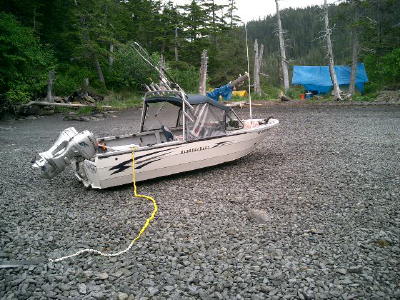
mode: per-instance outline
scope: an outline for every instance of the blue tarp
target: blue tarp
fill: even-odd
[[[328,66],[294,66],[293,70],[292,85],[303,85],[306,90],[311,91],[315,91],[322,94],[330,92],[332,90],[333,86],[330,75]],[[339,85],[342,86],[347,86],[350,84],[351,68],[348,66],[335,66],[335,70]],[[364,64],[357,64],[356,83],[356,87],[362,94],[364,91],[364,85],[368,80]]]
[[[216,101],[220,100],[219,99],[219,96],[221,96],[225,99],[223,100],[230,100],[232,96],[233,86],[232,86],[229,84],[216,88],[212,91],[207,93],[207,96],[212,99]]]

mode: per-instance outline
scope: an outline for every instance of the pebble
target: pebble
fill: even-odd
[[[85,284],[84,283],[80,283],[79,285],[78,283],[78,289],[79,293],[84,294],[88,293],[87,292],[87,288]]]
[[[129,296],[128,294],[123,292],[119,292],[118,295],[118,300],[127,300]]]
[[[98,273],[96,277],[98,278],[96,279],[105,280],[109,278],[109,275],[106,273]]]
[[[159,289],[155,287],[150,287],[149,286],[148,291],[150,295],[150,296],[154,296],[159,293]]]

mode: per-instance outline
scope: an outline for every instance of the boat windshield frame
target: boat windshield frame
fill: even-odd
[[[151,103],[158,103],[167,102],[179,107],[178,114],[174,120],[176,123],[176,128],[180,127],[179,122],[181,119],[182,123],[182,136],[184,141],[196,139],[200,140],[207,137],[199,137],[197,138],[190,135],[188,124],[192,124],[197,121],[194,106],[200,105],[204,105],[212,109],[219,109],[223,111],[223,119],[218,120],[224,124],[222,132],[226,135],[228,131],[232,131],[227,128],[227,118],[230,113],[238,120],[238,129],[243,128],[243,123],[232,108],[217,102],[205,96],[199,95],[186,95],[183,91],[171,90],[159,90],[157,91],[150,91],[146,93],[144,99],[141,119],[140,132],[156,130],[156,128],[152,129],[144,129],[145,121],[147,117],[149,105]],[[166,124],[162,124],[159,119],[160,126]],[[222,135],[220,129],[218,134]]]

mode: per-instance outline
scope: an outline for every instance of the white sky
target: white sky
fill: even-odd
[[[236,0],[238,10],[237,11],[237,15],[245,22],[252,20],[257,20],[262,18],[268,15],[274,15],[276,12],[275,0]],[[279,3],[280,9],[283,9],[291,7],[296,8],[301,7],[305,7],[315,5],[322,5],[325,0],[280,0]],[[190,3],[192,0],[173,0],[173,2],[180,5]],[[228,0],[217,0],[217,2],[221,2],[228,3]],[[336,0],[328,0],[328,4],[329,3],[339,2]]]

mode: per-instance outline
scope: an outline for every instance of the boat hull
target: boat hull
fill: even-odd
[[[134,148],[136,181],[142,181],[203,168],[220,164],[238,159],[248,154],[254,150],[257,144],[261,142],[268,135],[268,130],[278,124],[278,120],[272,119],[266,124],[256,128],[244,129],[232,132],[225,136],[209,138],[210,139],[187,142],[169,142],[153,147]],[[85,176],[76,175],[84,182],[85,186],[100,189],[131,183],[132,181],[132,150],[103,154],[98,154],[93,161],[85,160],[82,165]]]

